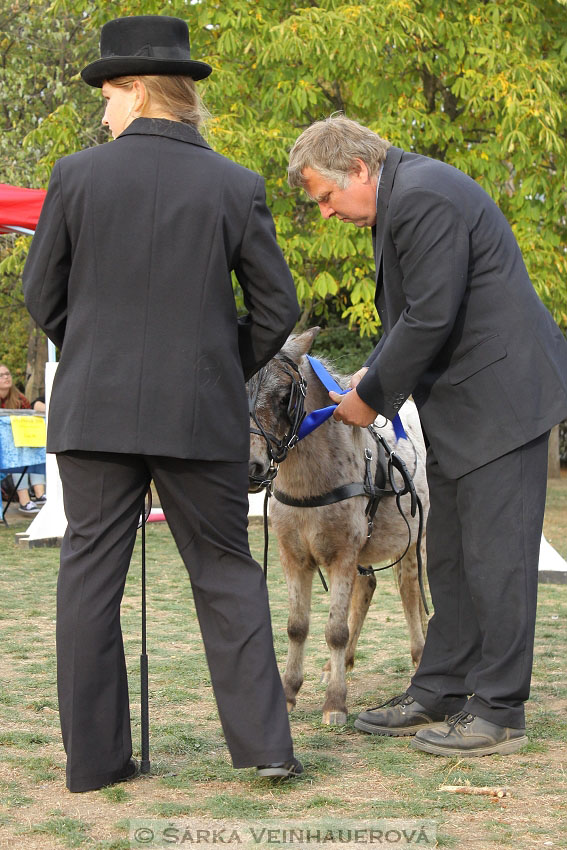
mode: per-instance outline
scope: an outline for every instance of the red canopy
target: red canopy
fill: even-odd
[[[29,189],[17,187],[6,184],[0,184],[0,232],[15,232],[34,233],[47,190],[39,189]]]

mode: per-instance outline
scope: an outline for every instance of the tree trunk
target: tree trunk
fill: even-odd
[[[45,393],[45,364],[47,360],[47,338],[43,332],[31,318],[30,320],[28,342],[25,395],[32,402],[39,397],[44,397]]]
[[[549,442],[548,455],[548,478],[561,478],[559,443],[559,425],[557,425],[551,429]]]

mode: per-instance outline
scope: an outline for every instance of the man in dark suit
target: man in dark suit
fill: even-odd
[[[127,682],[120,624],[120,605],[144,496],[152,479],[190,578],[223,729],[235,767],[257,766],[261,776],[285,777],[302,772],[293,752],[284,696],[274,654],[266,586],[262,571],[250,555],[247,539],[249,426],[246,380],[278,351],[299,316],[292,276],[278,247],[261,177],[215,153],[198,132],[200,103],[194,82],[210,74],[209,65],[191,59],[186,22],[165,16],[141,16],[111,21],[102,28],[101,57],[81,72],[87,84],[101,88],[106,104],[104,119],[116,140],[69,156],[56,163],[24,273],[24,293],[29,311],[61,352],[49,407],[48,451],[57,453],[68,525],[61,552],[57,619],[58,687],[62,732],[67,755],[67,784],[71,791],[91,790],[132,776],[136,771],[132,753]],[[238,320],[231,277],[233,270],[241,287],[248,315]]]
[[[354,726],[368,733],[395,736],[414,735],[415,748],[447,756],[514,752],[526,742],[524,707],[530,688],[536,607],[538,561],[546,492],[547,446],[550,427],[567,416],[567,342],[533,289],[512,231],[496,205],[474,180],[447,164],[395,148],[367,128],[340,116],[313,124],[297,140],[290,154],[289,185],[300,186],[318,203],[323,216],[372,227],[376,266],[376,303],[384,334],[362,369],[353,376],[349,395],[330,394],[338,405],[334,417],[348,425],[368,426],[378,413],[392,419],[411,392],[418,407],[428,447],[427,468],[431,504],[427,527],[428,576],[435,613],[429,624],[423,656],[406,692],[360,714]]]

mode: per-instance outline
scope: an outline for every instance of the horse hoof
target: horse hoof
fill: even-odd
[[[347,716],[346,712],[336,711],[323,712],[323,723],[329,725],[334,725],[341,726],[346,724],[347,720]]]
[[[326,670],[323,670],[321,674],[320,681],[321,684],[328,684],[330,680],[330,671]]]
[[[287,712],[290,713],[294,709],[295,705],[295,703],[293,702],[287,701]]]

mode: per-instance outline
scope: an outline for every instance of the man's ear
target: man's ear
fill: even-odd
[[[358,181],[365,184],[370,182],[371,179],[368,167],[362,159],[358,158],[354,161],[351,173],[352,175],[357,177]]]

